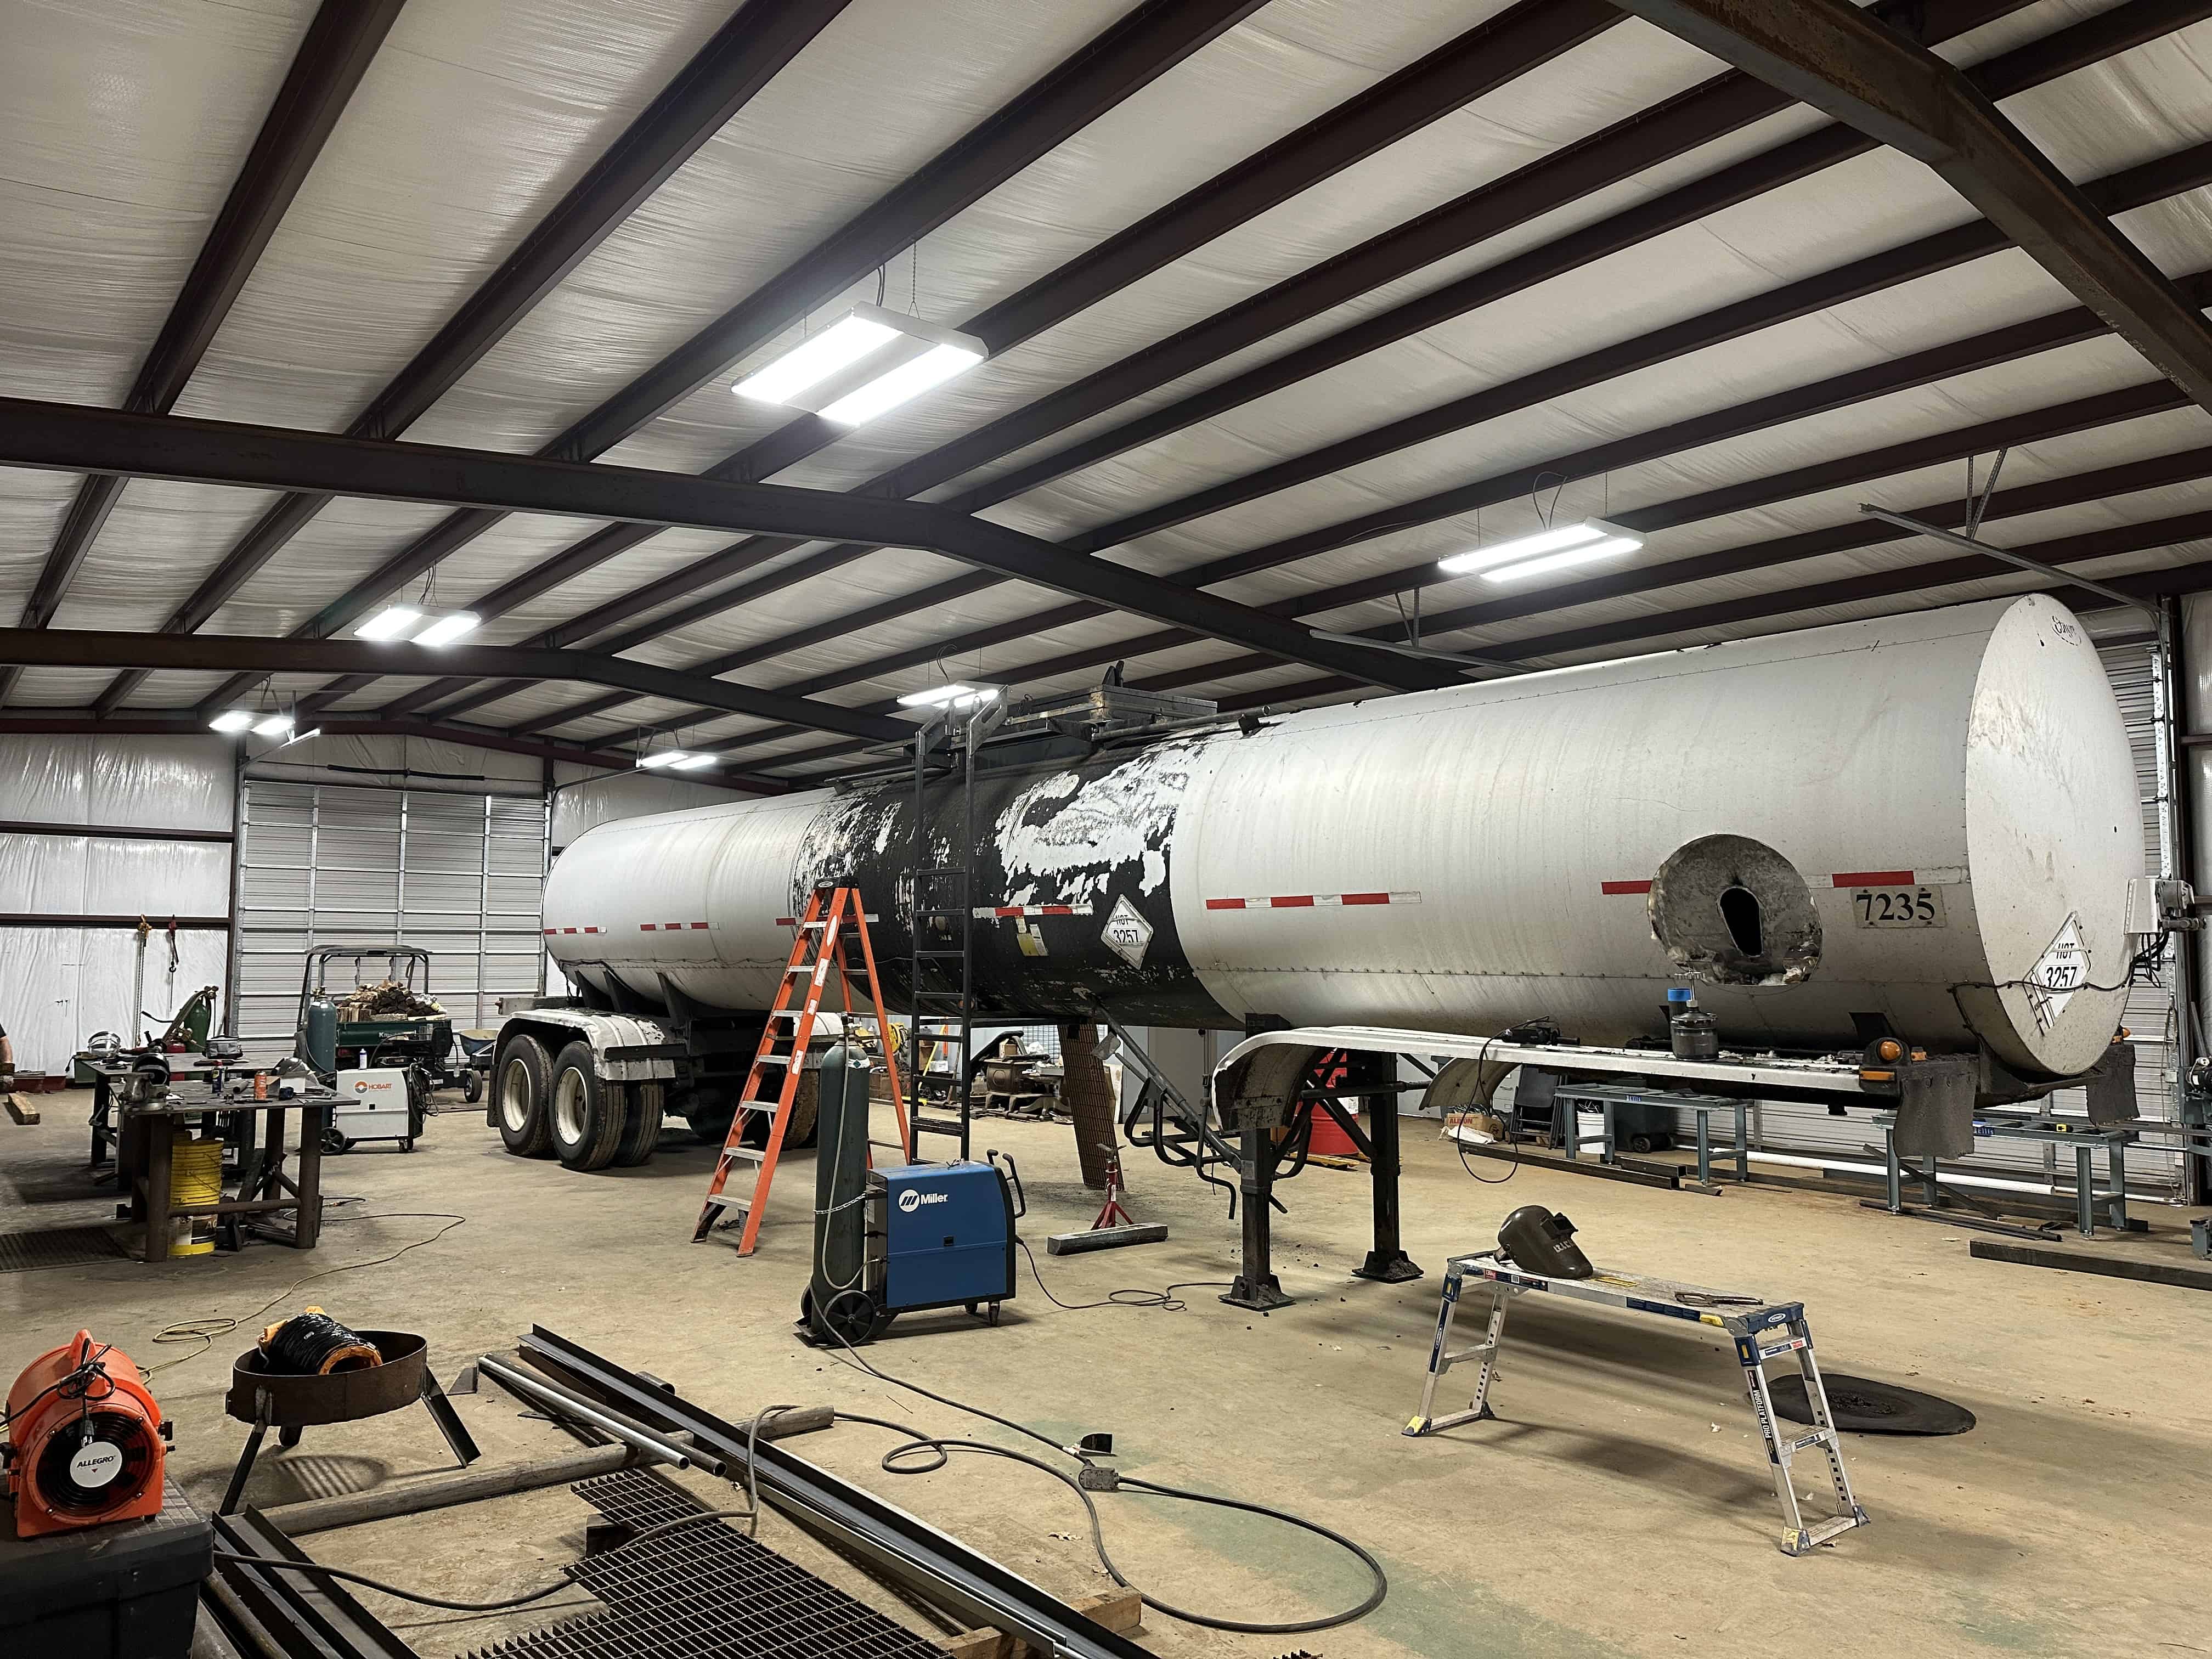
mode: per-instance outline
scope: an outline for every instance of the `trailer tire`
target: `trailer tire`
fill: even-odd
[[[647,1162],[653,1154],[659,1138],[665,1111],[665,1084],[657,1081],[639,1084],[629,1089],[624,1127],[612,1160],[617,1167],[633,1167]]]
[[[623,1089],[603,1082],[596,1074],[594,1051],[589,1043],[580,1039],[567,1045],[554,1060],[546,1116],[553,1152],[565,1167],[583,1172],[602,1169],[612,1161],[620,1145],[628,1116]]]
[[[517,1035],[501,1046],[494,1067],[492,1114],[507,1151],[518,1157],[543,1158],[551,1150],[547,1106],[550,1091],[550,1062],[544,1044],[532,1036]]]

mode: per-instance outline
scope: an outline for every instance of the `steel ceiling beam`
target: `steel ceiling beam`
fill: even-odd
[[[2021,573],[1999,556],[1972,555],[1662,611],[1511,642],[1494,649],[1521,660],[1623,644],[1643,645],[1675,635],[1849,604],[1912,594],[1960,583]],[[2052,565],[2076,563],[2212,538],[2212,513],[2197,513],[2136,526],[2116,526],[2011,550]],[[2051,593],[2077,609],[2104,609],[2114,604],[2106,589],[2122,593],[2122,604],[2139,605],[2160,594],[2195,591],[2212,583],[2212,562],[2075,583],[2046,577],[2020,590]],[[1234,696],[1222,702],[1224,713],[1355,689],[1353,682],[1334,678]],[[1145,690],[1168,690],[1179,675],[1139,682]]]
[[[297,50],[283,85],[122,406],[130,411],[160,414],[173,408],[198,366],[400,11],[404,0],[324,0]],[[127,480],[101,475],[81,483],[23,608],[20,625],[34,629],[50,623],[109,516]],[[0,702],[13,690],[17,671],[0,668]]]
[[[1656,592],[1688,583],[1739,575],[1904,539],[1902,532],[1879,523],[1856,520],[1659,563],[1644,564],[1424,616],[1424,639],[1440,642],[1454,632]],[[2212,478],[2212,445],[2037,482],[2001,491],[1990,500],[1984,524]],[[994,671],[994,681],[1014,685],[1054,678],[1192,642],[1194,635],[1167,630]],[[1256,657],[1207,663],[1142,682],[1144,689],[1170,689],[1254,671],[1269,665]],[[1956,498],[1915,507],[1911,515],[1941,526],[1965,523],[1969,505]],[[743,735],[720,747],[730,753],[802,734],[795,728],[771,728]],[[831,758],[856,751],[858,744],[839,744],[774,759],[776,765]],[[1512,655],[1513,643],[1484,640],[1479,647],[1486,654]],[[2150,382],[2178,408],[2185,405],[2180,395],[2160,382]],[[1395,638],[1401,630],[1386,627],[1364,630],[1370,638]],[[1281,602],[1287,610],[1304,608],[1309,600],[1297,597]]]
[[[1845,0],[1614,0],[1632,13],[1929,167],[2199,405],[2212,411],[2212,331],[2136,246],[1955,68]]]
[[[1850,603],[1924,592],[1929,589],[2014,572],[2018,567],[1994,554],[1961,557],[1723,600],[1485,647],[1486,654],[1522,662],[1571,651],[1648,642],[1677,634]],[[2212,513],[2197,513],[2136,526],[2115,526],[2016,550],[2053,565],[2128,554],[2212,537]],[[2079,610],[2112,603],[2096,589],[2134,590],[2126,603],[2212,586],[2212,562],[2078,586],[2047,582],[2039,586]],[[1224,697],[1218,703],[1224,714],[1291,704],[1362,688],[1344,676],[1326,678]],[[1127,682],[1139,690],[1172,691],[1219,677],[1220,665],[1203,665]],[[769,758],[763,763],[781,767],[814,763],[860,753],[866,745],[844,742]],[[782,780],[794,787],[806,787],[813,781],[803,777]],[[1893,531],[1889,539],[1911,538]]]
[[[1508,174],[954,441],[861,485],[868,492],[913,496],[1235,352],[1360,295],[1787,106],[1788,99],[1732,71]],[[1414,299],[948,501],[972,513],[1180,427],[1192,424],[1573,267],[1875,147],[1844,127],[1805,137],[1487,270]],[[2008,95],[2212,13],[2203,0],[2132,0],[2111,12],[1990,61],[1975,70],[1996,95]],[[746,543],[714,553],[532,638],[531,643],[577,645],[629,617],[735,574],[789,546]],[[479,602],[496,608],[526,600],[566,577],[636,544],[620,528],[575,544],[549,568],[524,573]],[[2014,0],[1940,0],[1914,9],[1931,41],[1942,41],[2019,8]],[[855,544],[810,556],[823,570],[876,550]],[[401,702],[420,708],[460,686],[422,687]],[[498,699],[496,690],[468,697],[471,708]],[[689,607],[667,626],[679,627],[699,613]]]
[[[860,538],[927,549],[1001,574],[1085,597],[1110,608],[1183,622],[1223,640],[1407,690],[1443,683],[1449,676],[1408,661],[1366,663],[1375,653],[1314,640],[1294,624],[1105,560],[1073,558],[1037,538],[940,507],[771,485],[729,483],[659,471],[401,442],[365,441],[234,423],[131,415],[76,405],[0,398],[0,464],[179,479],[184,481],[467,506],[475,510],[537,513],[825,538]],[[379,670],[377,658],[323,664],[337,672],[402,672],[434,676],[468,659],[465,648],[408,670]],[[565,653],[539,650],[528,670],[480,669],[471,674],[544,678]],[[351,641],[320,641],[295,632],[284,643],[325,653]],[[833,728],[840,711],[801,705]],[[236,695],[228,684],[210,702]],[[714,688],[728,683],[688,676]]]
[[[544,459],[583,460],[603,454],[742,358],[1017,174],[1108,111],[1237,24],[1266,0],[1146,0],[911,176],[572,424],[536,453]],[[501,514],[478,510],[456,513],[409,544],[304,625],[301,633],[329,634],[396,586],[420,574],[499,522]]]
[[[435,675],[457,664],[485,673],[526,678],[559,678],[624,688],[643,695],[677,697],[754,718],[796,722],[876,741],[897,741],[912,735],[910,724],[617,658],[518,647],[459,645],[437,648],[361,640],[319,641],[208,635],[159,635],[70,629],[0,629],[0,662],[19,665],[245,672],[253,681],[277,673],[305,673],[373,667],[394,675]]]
[[[1605,447],[1616,465],[1646,461],[1965,373],[2080,342],[2107,331],[2086,307],[2067,311],[1901,357],[1669,425]],[[786,689],[807,695],[937,660],[955,650],[986,649],[1106,614],[1103,609],[1078,602],[962,634],[956,647],[939,641],[810,677]],[[720,675],[738,670],[818,638],[956,599],[989,584],[974,572],[802,631],[690,664],[691,671]],[[1528,481],[1547,473],[1576,474],[1583,456],[1569,453],[1486,482],[1497,500],[1517,496]],[[512,728],[533,732],[611,711],[627,700],[617,693],[534,717]],[[1115,647],[1096,647],[1105,660],[1192,642],[1200,637],[1187,629],[1172,629]],[[1451,580],[1426,561],[1411,570],[1389,573],[1389,592]],[[1336,589],[1267,606],[1279,614],[1306,615],[1334,607]],[[1194,584],[1212,577],[1211,564],[1169,579]],[[2212,303],[2212,273],[2195,279],[2207,303]],[[1626,349],[1635,356],[1639,342],[1631,341],[1601,356]],[[606,646],[617,652],[637,641],[619,638]],[[739,592],[769,586],[774,576]],[[1512,396],[1510,382],[1498,393]]]
[[[349,437],[392,438],[405,431],[846,7],[850,0],[749,0],[721,27],[347,428]],[[328,495],[291,495],[271,505],[164,623],[164,631],[190,631],[202,626],[333,499]],[[96,706],[112,710],[143,677],[127,676],[106,689]],[[325,10],[374,9],[331,4]]]
[[[1569,453],[1197,566],[1168,578],[1196,588],[1528,495],[1546,475],[1577,478],[1609,471],[2100,336],[2107,326],[2087,307],[2075,307]],[[1986,222],[1942,232],[1474,393],[1328,449],[1342,465],[1416,428],[1421,436],[1536,405],[1566,391],[1659,362],[1980,257],[2008,246]],[[1103,607],[1066,605],[798,681],[786,690],[808,695],[1108,614]],[[2112,176],[2091,187],[2101,198],[2129,206],[2212,183],[2212,144],[2201,145]],[[1261,608],[1298,616],[1448,580],[1429,559]],[[726,673],[837,631],[848,617],[696,663],[696,672]],[[1169,503],[1059,544],[1079,551],[1118,540],[1136,523],[1148,530],[1196,515],[1194,507]],[[1698,500],[1614,515],[1647,532],[1710,515]],[[540,730],[620,707],[623,698],[605,696],[531,720],[520,729]],[[988,584],[963,576],[908,598],[915,607],[975,592]],[[2132,418],[2160,396],[2154,384],[2122,397],[2112,418]],[[2181,278],[2178,288],[2191,303],[2212,305],[2212,271]],[[1775,480],[1746,485],[1759,500],[1771,499]],[[1187,632],[1157,637],[1178,645],[1197,637]],[[624,649],[639,640],[627,635],[606,648]],[[1218,493],[1205,490],[1183,501],[1193,504]]]
[[[1616,376],[2008,246],[2002,232],[1985,222],[1931,236],[1677,325],[1469,396],[1066,540],[1069,550],[1088,554]],[[1820,131],[1364,322],[1121,428],[1131,445],[1207,416],[1402,336],[1876,146],[1845,127]],[[2137,0],[1982,64],[1970,73],[1996,95],[2008,95],[2212,15],[2204,0]],[[740,543],[532,638],[532,643],[580,644],[604,626],[791,545]],[[2199,146],[2100,180],[2091,190],[2113,212],[2212,181],[2212,146]],[[971,513],[1057,477],[1058,455],[944,503]],[[933,471],[938,451],[862,487],[871,493],[912,493],[952,475]],[[620,637],[632,643],[692,623],[720,608],[709,598]],[[808,556],[809,568],[823,571],[876,550],[853,544]],[[1207,566],[1232,572],[1237,557],[1267,568],[1295,539]],[[451,682],[411,693],[406,707],[424,708],[459,686]],[[1066,471],[1115,453],[1090,440]],[[940,655],[988,643],[972,633],[945,642]],[[475,709],[506,694],[493,689],[453,706]],[[1079,618],[1057,611],[1036,623],[1041,628]],[[792,637],[786,648],[796,649],[825,623]],[[1395,527],[1395,508],[1370,517],[1385,528]],[[622,650],[628,645],[599,639],[599,648]],[[779,653],[771,641],[753,659]]]
[[[958,325],[1000,355],[1374,153],[1618,23],[1621,15],[1604,0],[1522,0],[1486,21]],[[480,614],[498,616],[650,538],[653,532],[635,526],[613,526],[589,536],[471,603]],[[805,413],[707,470],[708,476],[749,482],[766,479],[838,441],[846,429]],[[1990,7],[2005,0],[1947,0],[1952,5]],[[331,696],[360,688],[330,687]]]

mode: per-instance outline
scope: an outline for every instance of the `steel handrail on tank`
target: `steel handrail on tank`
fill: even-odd
[[[1161,1162],[1171,1167],[1192,1169],[1203,1182],[1228,1192],[1231,1218],[1235,1214],[1238,1187],[1211,1173],[1214,1165],[1225,1162],[1234,1168],[1240,1162],[1237,1149],[1211,1125],[1206,1110],[1194,1107],[1121,1024],[1106,1008],[1094,1006],[1091,1017],[1107,1027],[1115,1052],[1126,1057],[1139,1075],[1140,1088],[1121,1109],[1120,1121],[1123,1133],[1132,1147],[1152,1150]],[[1166,1128],[1165,1116],[1170,1109],[1182,1130],[1171,1135]],[[1148,1116],[1149,1131],[1139,1127]]]

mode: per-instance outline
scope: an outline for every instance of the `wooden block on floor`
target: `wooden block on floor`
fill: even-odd
[[[957,1659],[1050,1659],[1049,1656],[1017,1638],[994,1629],[984,1629],[940,1638],[939,1646]],[[1109,1631],[1121,1634],[1143,1634],[1140,1592],[1131,1589],[1119,1589],[1077,1599],[1070,1605]]]
[[[25,1125],[35,1125],[41,1121],[40,1111],[29,1096],[20,1091],[8,1093],[4,1097],[7,1110],[16,1123]]]

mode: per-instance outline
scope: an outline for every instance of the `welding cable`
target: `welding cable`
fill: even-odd
[[[1123,1589],[1136,1589],[1145,1605],[1181,1622],[1237,1633],[1275,1635],[1303,1633],[1336,1627],[1361,1619],[1381,1605],[1388,1593],[1387,1576],[1376,1559],[1357,1541],[1317,1522],[1265,1505],[1146,1481],[1133,1477],[1117,1476],[1115,1487],[1237,1510],[1285,1522],[1333,1542],[1357,1558],[1370,1576],[1372,1587],[1366,1597],[1351,1609],[1305,1620],[1275,1622],[1232,1620],[1177,1607],[1139,1589],[1124,1576],[1106,1549],[1100,1516],[1091,1492],[1064,1470],[1032,1455],[989,1443],[917,1433],[912,1425],[838,1410],[837,1419],[869,1424],[908,1437],[882,1458],[880,1468],[892,1474],[923,1474],[945,1468],[953,1450],[964,1450],[1009,1459],[1041,1470],[1074,1490],[1088,1513],[1094,1551],[1105,1571]],[[948,1397],[874,1368],[841,1335],[846,1352],[834,1355],[878,1379],[1000,1425],[1088,1465],[1087,1460],[1038,1431],[994,1413]],[[917,1454],[933,1455],[936,1461],[919,1464],[908,1461]]]
[[[1480,1184],[1499,1185],[1509,1182],[1517,1171],[1522,1163],[1517,1146],[1509,1140],[1503,1144],[1506,1146],[1508,1168],[1505,1176],[1493,1178],[1479,1175],[1469,1161],[1466,1143],[1455,1132],[1451,1136],[1458,1158],[1465,1172]],[[1502,1038],[1495,1035],[1486,1039],[1477,1054],[1478,1080],[1481,1067],[1486,1064],[1491,1048]],[[1488,1102],[1484,1108],[1488,1112]]]
[[[1054,1305],[1066,1310],[1077,1311],[1113,1307],[1156,1310],[1172,1312],[1186,1310],[1187,1304],[1173,1293],[1182,1288],[1233,1288],[1233,1281],[1184,1281],[1173,1284],[1162,1290],[1136,1287],[1113,1290],[1103,1300],[1071,1304],[1061,1300],[1051,1290],[1027,1241],[1017,1234],[1013,1241],[1022,1249],[1041,1291]]]

